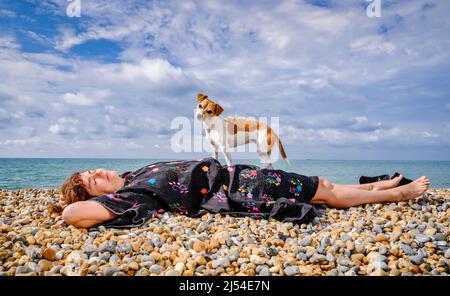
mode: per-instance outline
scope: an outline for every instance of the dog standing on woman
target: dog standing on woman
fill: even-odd
[[[224,110],[220,105],[209,99],[207,95],[199,93],[197,96],[198,104],[196,110],[196,115],[197,119],[202,120],[206,135],[207,140],[210,144],[212,157],[218,160],[218,151],[223,153],[228,166],[232,166],[231,153],[232,148],[250,143],[256,144],[258,153],[261,161],[262,167],[266,168],[273,169],[271,161],[271,152],[277,142],[278,144],[280,153],[283,159],[290,165],[280,139],[276,133],[271,128],[271,127],[260,121],[252,119],[236,117],[231,117],[221,118],[220,115]]]

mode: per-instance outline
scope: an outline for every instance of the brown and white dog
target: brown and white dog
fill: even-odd
[[[218,160],[218,152],[221,151],[224,155],[227,165],[231,167],[232,163],[230,152],[232,148],[250,143],[255,143],[257,147],[257,151],[260,157],[263,167],[268,168],[273,168],[271,161],[271,152],[277,142],[278,144],[280,153],[283,159],[289,164],[287,157],[282,144],[277,134],[267,125],[260,121],[246,118],[232,117],[222,118],[218,116],[225,110],[220,105],[212,101],[205,94],[198,94],[197,99],[199,104],[196,109],[196,113],[197,119],[202,120],[206,134],[207,141],[210,143],[212,157]]]

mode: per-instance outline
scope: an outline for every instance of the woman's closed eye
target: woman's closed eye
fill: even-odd
[[[91,170],[89,170],[88,173],[92,175],[90,178],[96,186],[96,183],[97,185],[95,171]]]

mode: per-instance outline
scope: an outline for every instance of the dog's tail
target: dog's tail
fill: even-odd
[[[291,167],[292,167],[292,166],[289,160],[288,159],[283,146],[281,141],[279,137],[277,135],[278,144],[280,153],[284,161]]]

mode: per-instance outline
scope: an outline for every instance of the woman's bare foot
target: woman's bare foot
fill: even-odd
[[[399,187],[394,189],[398,189],[400,194],[399,193],[400,200],[398,201],[404,201],[412,199],[419,197],[428,189],[429,185],[429,179],[425,176],[423,176],[419,178],[408,184]]]
[[[403,177],[404,176],[400,175],[390,180],[384,180],[378,181],[372,184],[372,190],[384,190],[393,188],[397,187],[399,183]]]

